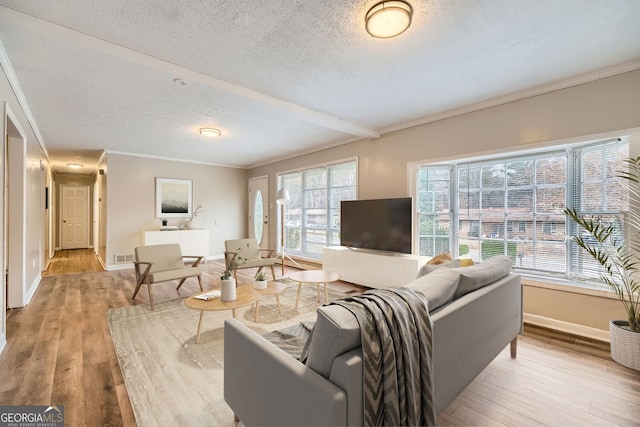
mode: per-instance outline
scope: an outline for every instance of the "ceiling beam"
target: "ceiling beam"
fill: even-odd
[[[19,24],[42,34],[57,38],[134,63],[155,69],[185,80],[195,82],[273,107],[290,114],[305,122],[358,137],[375,139],[380,137],[380,132],[344,120],[340,118],[326,114],[255,91],[155,57],[76,31],[4,6],[0,6],[0,19]]]

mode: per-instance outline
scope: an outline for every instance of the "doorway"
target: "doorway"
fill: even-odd
[[[89,247],[89,186],[81,186],[61,185],[61,203],[60,207],[61,211],[61,247],[63,250],[70,249],[81,249]]]
[[[249,210],[248,221],[249,237],[254,238],[258,241],[262,249],[269,249],[270,240],[269,237],[269,208],[268,203],[269,199],[268,194],[268,175],[263,177],[253,178],[249,179]]]

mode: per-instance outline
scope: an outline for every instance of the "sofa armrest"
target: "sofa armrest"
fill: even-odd
[[[364,425],[363,376],[363,362],[362,347],[358,347],[339,356],[334,361],[329,378],[329,380],[339,387],[344,390],[347,396],[347,425],[352,426],[359,426]]]
[[[431,314],[433,325],[433,339],[436,413],[438,414],[448,406],[505,347],[517,337],[522,328],[522,287],[520,275],[512,273],[507,276],[491,284],[463,296]]]
[[[281,426],[292,425],[328,425],[341,426],[346,424],[346,396],[342,390],[235,319],[227,319],[224,328],[224,399],[244,425],[277,425]]]

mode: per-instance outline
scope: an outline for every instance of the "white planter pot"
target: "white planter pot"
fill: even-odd
[[[631,331],[628,327],[628,321],[613,320],[609,322],[610,331],[611,353],[612,359],[618,363],[629,368],[640,372],[640,332]]]
[[[254,283],[254,289],[259,289],[259,290],[268,288],[267,287],[267,280],[264,280],[260,281],[256,280]]]
[[[232,301],[236,300],[236,283],[235,278],[230,278],[226,280],[222,280],[221,291],[221,301]]]

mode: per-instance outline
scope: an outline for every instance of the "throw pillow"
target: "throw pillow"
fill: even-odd
[[[460,267],[469,267],[475,265],[473,259],[469,258],[460,258],[459,261],[460,263]]]
[[[356,317],[347,309],[338,305],[327,305],[317,309],[317,320],[308,345],[308,353],[306,365],[313,370],[326,378],[329,378],[334,360],[338,356],[348,351],[361,345],[361,336],[359,324]]]
[[[421,267],[418,273],[417,278],[419,278],[425,275],[433,272],[437,269],[443,267],[452,268],[461,267],[460,260],[453,260],[445,262],[438,264],[426,264]]]
[[[442,253],[437,255],[429,260],[426,264],[429,265],[438,265],[448,261],[452,261],[451,253],[449,252],[444,252]]]
[[[454,269],[446,268],[437,268],[436,270],[417,279],[406,285],[406,287],[423,294],[429,303],[428,308],[430,312],[444,305],[453,300],[458,284],[460,277],[460,273]]]
[[[501,278],[506,276],[511,272],[513,261],[510,256],[500,255],[491,258],[479,264],[470,267],[458,268],[454,269],[460,273],[460,279],[454,297],[456,299],[468,293],[492,283]]]

